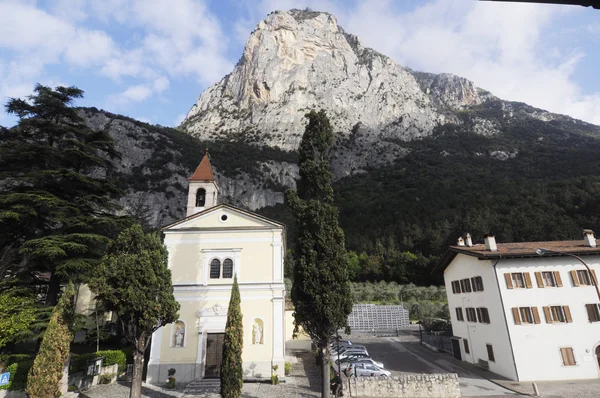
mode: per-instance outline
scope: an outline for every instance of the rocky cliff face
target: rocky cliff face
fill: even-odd
[[[398,143],[385,145],[389,154],[377,163],[385,162],[407,153],[399,143],[430,135],[435,127],[457,120],[452,111],[481,103],[485,99],[469,80],[447,74],[439,75],[417,74],[396,64],[389,58],[363,45],[357,37],[345,32],[338,24],[334,16],[323,12],[292,10],[272,13],[256,27],[250,36],[241,59],[232,73],[204,92],[189,112],[181,127],[200,139],[215,139],[229,137],[294,151],[298,147],[305,124],[304,113],[311,109],[325,109],[341,139],[358,143],[359,154],[352,150],[338,158],[351,158],[337,164],[339,170],[363,167],[372,154],[377,154],[381,141],[393,141]]]

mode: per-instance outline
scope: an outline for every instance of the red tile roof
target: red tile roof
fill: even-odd
[[[208,148],[205,155],[192,176],[187,181],[213,181],[215,180],[209,158],[208,153]]]

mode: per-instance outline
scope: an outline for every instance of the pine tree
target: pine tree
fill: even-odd
[[[106,131],[92,131],[84,122],[72,104],[74,100],[83,96],[83,92],[75,87],[58,87],[54,89],[37,84],[34,94],[26,100],[10,98],[5,110],[19,118],[17,126],[10,129],[0,128],[0,207],[0,258],[6,253],[11,253],[11,263],[5,265],[11,276],[19,275],[28,281],[35,280],[37,275],[47,274],[50,278],[46,304],[55,305],[61,284],[71,278],[78,282],[84,282],[101,258],[110,237],[123,227],[122,219],[113,215],[119,207],[114,203],[120,192],[107,179],[113,168],[111,159],[119,158],[113,141]]]
[[[347,326],[347,318],[352,309],[352,297],[347,274],[347,260],[343,232],[338,224],[338,211],[333,202],[332,178],[329,153],[333,138],[332,128],[324,111],[317,112],[312,111],[307,115],[308,121],[299,149],[299,171],[300,177],[297,183],[297,193],[292,190],[286,191],[286,203],[294,214],[297,224],[297,234],[294,250],[296,257],[293,273],[292,301],[295,307],[295,334],[301,327],[309,335],[318,348],[322,367],[322,397],[329,397],[329,339],[341,328]]]
[[[60,385],[63,376],[65,364],[68,358],[70,350],[70,344],[73,337],[72,327],[74,319],[74,298],[75,290],[72,283],[69,282],[58,303],[54,308],[48,327],[45,333],[39,350],[28,376],[26,392],[32,397],[47,398],[61,396]]]
[[[104,305],[105,309],[116,313],[123,327],[125,337],[135,345],[133,357],[134,361],[130,398],[141,398],[141,389],[144,354],[153,332],[159,328],[177,320],[180,306],[174,297],[171,273],[168,267],[168,252],[157,233],[144,233],[141,226],[136,224],[123,231],[116,240],[109,244],[107,251],[90,283],[90,288]]]
[[[242,353],[243,347],[243,322],[241,308],[241,301],[239,289],[236,275],[234,278],[229,305],[223,347],[222,361],[220,370],[221,394],[222,398],[240,398],[242,393],[243,381]]]

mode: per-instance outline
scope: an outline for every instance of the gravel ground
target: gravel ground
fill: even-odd
[[[320,397],[319,380],[319,370],[311,353],[298,353],[297,357],[298,361],[292,365],[292,371],[290,376],[286,377],[286,382],[278,385],[273,385],[265,383],[244,383],[242,398],[277,398],[300,397]],[[212,392],[191,391],[183,388],[174,390],[170,390],[147,384],[142,385],[142,396],[148,398],[189,398],[193,397],[210,398],[220,398],[219,394]],[[107,385],[98,385],[82,393],[79,397],[86,398],[129,398],[129,384],[125,383]]]

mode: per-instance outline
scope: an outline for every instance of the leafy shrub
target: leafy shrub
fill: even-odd
[[[72,384],[68,386],[68,390],[69,392],[73,392],[78,391],[78,387],[75,385]]]
[[[2,354],[4,355],[0,355],[0,363],[7,364],[13,364],[25,361],[33,360],[32,355],[28,354]]]
[[[284,367],[284,373],[287,377],[288,376],[291,374],[292,368],[292,364],[289,362],[285,362]]]
[[[114,376],[114,374],[101,374],[99,378],[99,384],[110,384]]]
[[[6,370],[11,373],[9,384],[5,389],[12,391],[20,391],[26,389],[28,374],[30,369],[33,365],[33,359],[29,359],[31,360],[22,361],[12,364]],[[0,389],[4,389],[1,386]]]
[[[14,378],[17,371],[18,365],[17,363],[13,363],[13,364],[7,367],[4,372],[10,372],[10,376],[9,383],[0,387],[0,390],[6,390],[10,389],[11,386]]]
[[[125,369],[127,354],[122,350],[106,350],[104,351],[99,351],[95,353],[89,353],[76,356],[71,358],[69,369],[69,373],[75,373],[85,371],[87,361],[99,357],[104,357],[102,366],[109,366],[117,364],[120,372],[121,372]]]

